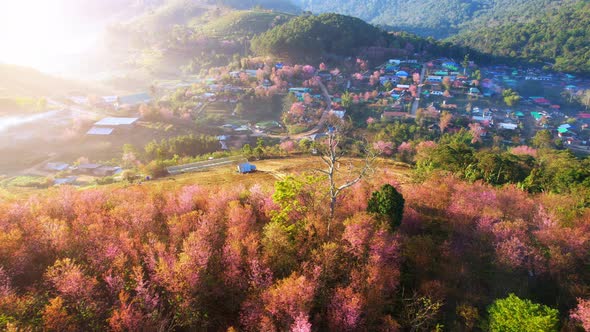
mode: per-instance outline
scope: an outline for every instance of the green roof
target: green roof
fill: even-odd
[[[531,112],[531,115],[536,119],[534,120],[539,120],[543,117],[542,116],[539,112]]]
[[[563,128],[559,128],[556,130],[560,133],[564,133],[568,132],[568,129],[566,128],[561,127]]]
[[[516,114],[515,115],[518,117],[524,117],[524,113],[519,111],[514,113]]]

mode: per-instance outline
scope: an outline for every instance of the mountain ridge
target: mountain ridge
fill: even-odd
[[[508,57],[539,63],[554,63],[553,69],[564,71],[590,73],[590,47],[588,43],[590,36],[590,2],[582,2],[575,4],[569,4],[558,9],[554,9],[542,16],[532,21],[524,23],[510,23],[491,28],[483,28],[457,35],[449,39],[453,43],[497,56]]]
[[[463,31],[472,29],[478,26],[491,24],[496,25],[509,20],[513,21],[524,22],[537,17],[546,11],[564,4],[575,2],[575,0],[529,0],[517,3],[513,1],[501,0],[479,0],[473,1],[451,0],[443,0],[439,1],[431,0],[416,2],[401,0],[374,0],[370,1],[350,0],[337,1],[319,0],[294,0],[295,4],[306,10],[319,13],[332,12],[355,16],[374,24],[382,25],[391,29],[408,31],[424,36],[431,36],[437,38],[445,38]]]

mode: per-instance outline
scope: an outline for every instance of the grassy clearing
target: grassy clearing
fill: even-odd
[[[221,190],[239,187],[250,188],[256,184],[267,190],[271,190],[277,180],[283,179],[289,175],[302,175],[306,173],[311,173],[315,169],[324,167],[319,157],[306,156],[304,157],[296,157],[262,160],[253,162],[259,171],[249,174],[238,174],[235,165],[224,166],[203,171],[167,177],[138,184],[130,184],[126,182],[104,185],[97,185],[93,183],[79,189],[86,190],[96,188],[105,188],[114,189],[137,185],[152,187],[160,191],[172,190],[189,185],[196,185]],[[403,186],[410,183],[410,169],[408,165],[385,159],[378,159],[374,164],[375,172],[366,180],[371,181],[383,182],[390,178],[394,179]],[[0,186],[0,200],[9,200],[28,197],[35,194],[50,195],[60,188],[54,187],[47,189],[26,188],[15,186]],[[359,166],[364,161],[361,159],[349,159],[342,162],[342,167],[346,167],[349,161],[354,165]],[[17,181],[26,181],[25,177]]]
[[[225,188],[234,187],[240,185],[248,188],[256,184],[260,185],[264,188],[270,188],[274,186],[275,181],[292,174],[312,173],[314,169],[318,169],[325,168],[319,157],[299,157],[279,159],[271,159],[251,162],[257,166],[258,172],[250,174],[238,174],[234,165],[221,167],[199,172],[172,176],[150,182],[149,185],[170,187],[169,186],[177,187],[191,184],[195,184],[207,187],[212,186],[218,188]],[[386,177],[395,177],[396,180],[403,185],[410,182],[410,169],[407,165],[390,160],[380,159],[375,162],[374,167],[375,171],[371,179],[378,179]],[[343,164],[349,161],[358,166],[362,163],[362,159],[350,159],[342,162]]]

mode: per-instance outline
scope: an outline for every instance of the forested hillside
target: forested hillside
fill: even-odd
[[[437,175],[422,183],[400,186],[388,168],[382,168],[370,181],[356,184],[338,200],[333,220],[326,203],[327,183],[318,178],[290,177],[276,183],[274,192],[257,185],[247,189],[235,184],[231,189],[205,188],[194,185],[176,187],[164,184],[78,190],[68,187],[43,191],[31,197],[0,199],[0,326],[21,330],[102,331],[204,330],[225,331],[400,331],[420,326],[425,330],[469,331],[477,326],[490,331],[524,331],[533,324],[540,331],[574,330],[578,320],[587,325],[589,275],[586,265],[590,253],[589,215],[571,203],[571,196],[542,194],[533,197],[511,185],[498,189],[480,182],[469,184],[449,175]]]
[[[301,16],[256,37],[252,41],[252,50],[258,54],[270,54],[287,57],[316,57],[324,53],[332,53],[342,55],[351,55],[359,48],[368,46],[377,45],[380,39],[384,39],[384,33],[373,26],[357,18],[335,14],[324,14],[317,16]]]
[[[590,2],[584,2],[575,5],[571,5],[553,10],[542,17],[533,21],[526,23],[505,24],[496,28],[485,27],[459,35],[451,39],[453,42],[476,49],[483,52],[537,62],[546,62],[555,63],[555,69],[573,72],[590,72]]]
[[[464,1],[458,0],[432,0],[418,1],[396,0],[377,0],[371,1],[349,0],[338,1],[324,0],[293,0],[296,4],[300,5],[303,9],[315,12],[335,12],[359,17],[372,23],[391,27],[395,29],[413,32],[421,35],[442,38],[452,35],[460,31],[484,25],[488,26],[506,22],[522,22],[534,17],[553,7],[576,0],[529,0],[523,1],[489,0]]]
[[[298,9],[287,0],[279,0],[275,1],[263,0],[247,0],[243,1],[229,0],[167,0],[156,6],[146,7],[144,12],[123,25],[132,31],[139,31],[159,34],[169,31],[175,26],[183,26],[191,23],[195,24],[215,18],[232,9],[244,10],[256,7],[264,9],[282,12],[297,13]]]
[[[233,11],[221,16],[215,18],[203,25],[195,24],[193,26],[198,33],[212,37],[226,38],[239,37],[250,37],[265,32],[270,29],[286,22],[295,16],[290,14],[253,10],[242,10],[238,11]]]
[[[104,38],[105,49],[101,53],[101,59],[113,71],[129,73],[132,77],[138,76],[140,80],[165,77],[170,78],[183,74],[193,74],[213,66],[227,66],[236,54],[246,55],[251,37],[288,21],[293,15],[284,11],[297,13],[298,9],[285,0],[275,1],[255,0],[251,1],[169,0],[146,11],[130,20],[120,22],[110,27]]]

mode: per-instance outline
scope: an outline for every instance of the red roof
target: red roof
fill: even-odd
[[[554,109],[560,109],[560,106],[558,105],[551,105],[550,107]]]
[[[590,119],[590,113],[579,113],[578,116],[578,118],[585,119]]]

